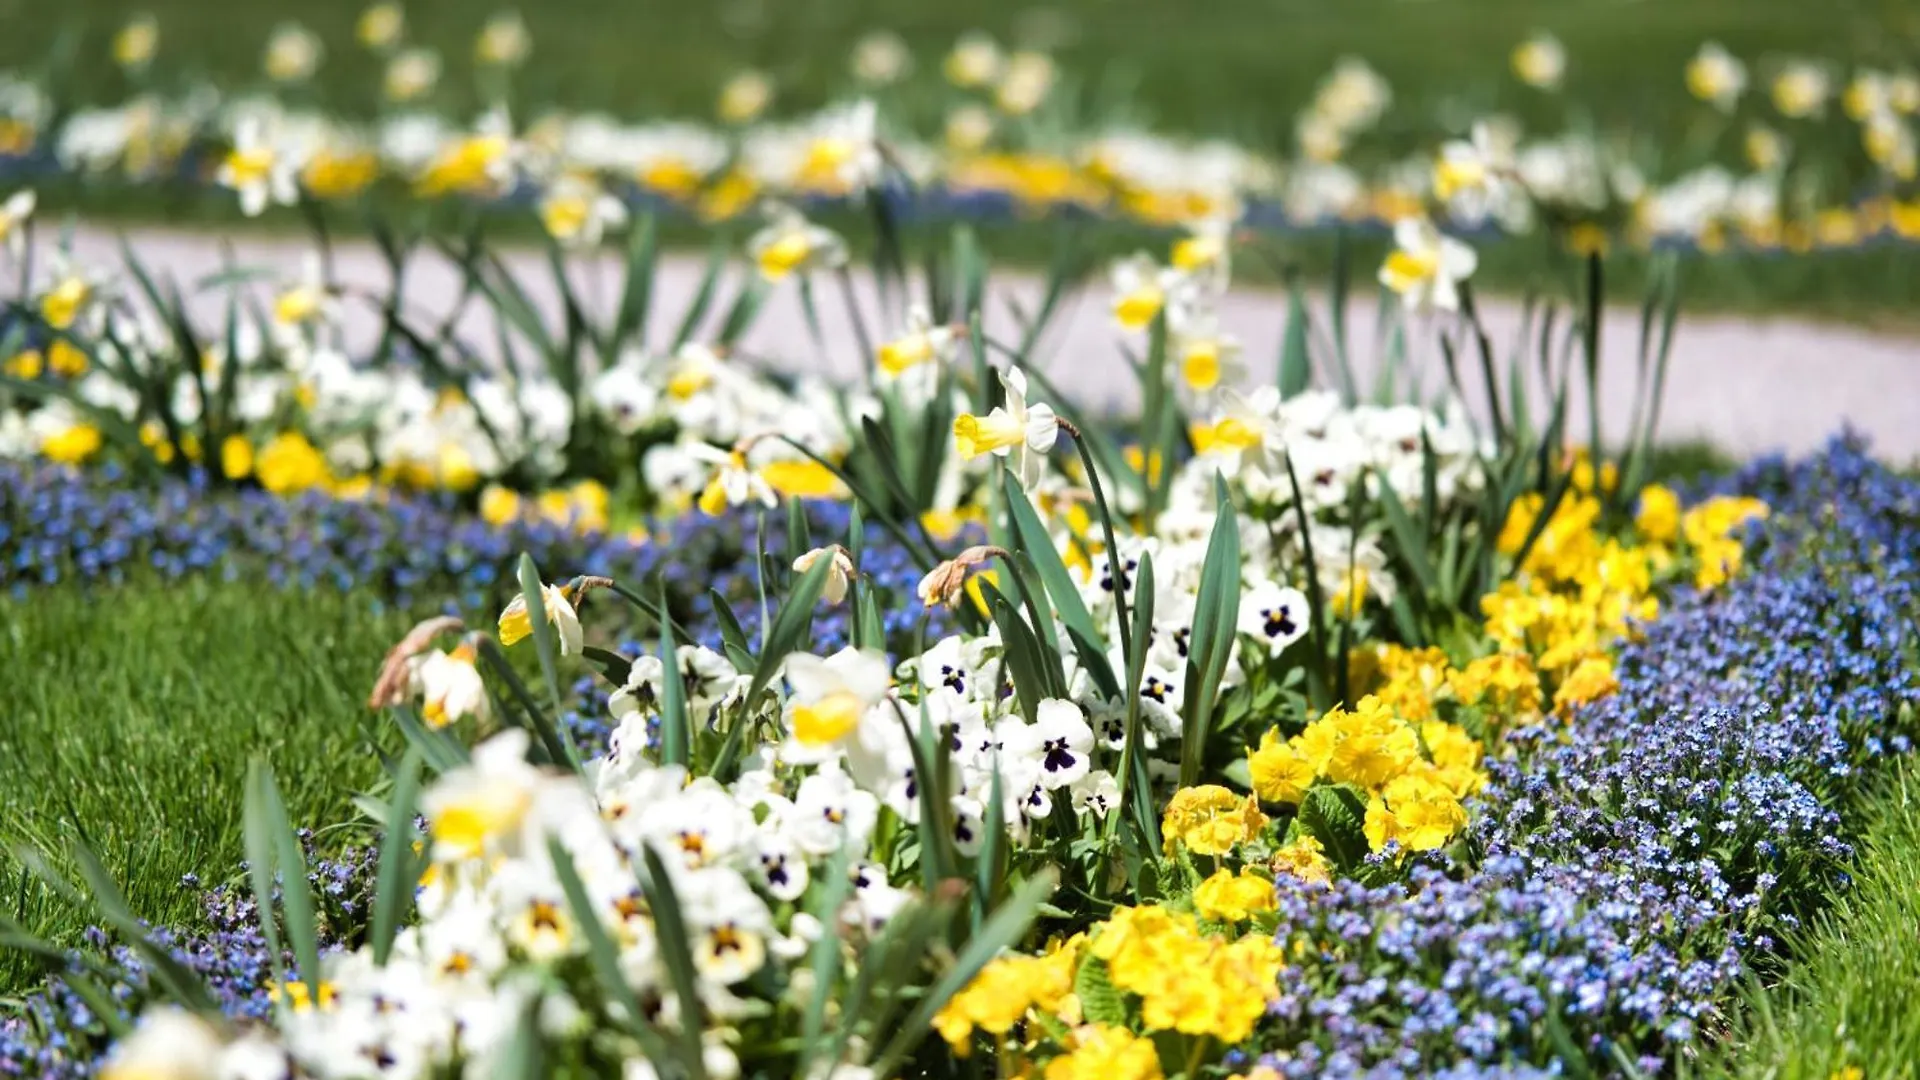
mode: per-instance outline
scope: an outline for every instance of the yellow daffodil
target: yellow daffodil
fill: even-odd
[[[70,273],[59,279],[40,300],[40,311],[43,319],[54,329],[64,331],[72,328],[95,299],[96,290],[92,281],[78,274]]]
[[[971,32],[962,36],[944,61],[943,71],[948,81],[956,86],[967,89],[983,87],[999,76],[1003,62],[1000,47],[989,37],[979,32]]]
[[[988,453],[1003,458],[1012,457],[1014,470],[1029,491],[1039,482],[1046,460],[1058,438],[1061,422],[1052,407],[1043,403],[1029,404],[1027,398],[1027,379],[1019,367],[1010,367],[1001,374],[1004,402],[984,417],[965,412],[955,419],[953,429],[957,451],[965,461]]]
[[[690,455],[712,466],[712,471],[695,504],[708,516],[719,516],[729,508],[755,503],[770,508],[777,505],[777,496],[767,480],[749,466],[745,455],[738,451],[723,451],[700,443],[689,447]]]
[[[845,484],[833,470],[814,460],[798,458],[784,458],[767,462],[756,470],[758,476],[778,497],[815,500],[820,499],[843,500],[849,498],[851,493]]]
[[[469,762],[446,772],[422,794],[421,811],[426,818],[433,857],[436,862],[464,861],[516,847],[520,830],[544,777],[525,760],[530,741],[526,730],[512,726],[473,748]]]
[[[956,327],[934,325],[925,305],[915,303],[909,311],[906,332],[899,337],[882,344],[877,353],[878,367],[888,375],[898,377],[911,369],[924,364],[945,365],[960,334]]]
[[[566,587],[542,584],[541,591],[545,618],[555,629],[561,656],[579,654],[583,644],[581,625]],[[526,597],[523,593],[516,595],[499,616],[497,625],[498,635],[502,644],[510,647],[532,635],[532,618]]]
[[[456,140],[436,154],[415,181],[420,194],[430,196],[458,193],[483,195],[503,191],[513,180],[516,155],[510,118],[504,109],[495,108],[483,116],[471,135]]]
[[[856,572],[849,553],[837,544],[833,546],[813,549],[796,558],[792,564],[792,569],[799,574],[807,574],[822,558],[830,560],[830,567],[820,595],[821,601],[829,606],[836,606],[846,598]]]
[[[40,452],[48,459],[61,464],[82,464],[98,452],[103,442],[100,431],[92,423],[74,423],[42,438]]]
[[[291,162],[271,143],[263,120],[249,116],[236,127],[232,148],[223,160],[216,176],[216,181],[238,193],[242,212],[248,216],[257,216],[270,202],[290,206],[298,200],[297,171]]]
[[[1830,76],[1825,68],[1816,63],[1807,61],[1795,61],[1783,68],[1774,78],[1771,88],[1773,104],[1782,115],[1791,119],[1805,119],[1815,117],[1823,111],[1832,90]]]
[[[1161,312],[1168,299],[1169,275],[1153,262],[1153,258],[1143,252],[1114,263],[1110,276],[1115,295],[1112,309],[1116,320],[1123,329],[1136,332],[1146,329]]]
[[[791,690],[786,709],[788,729],[799,745],[815,749],[839,742],[855,730],[868,709],[885,699],[891,684],[891,670],[884,655],[875,650],[860,650],[849,647],[827,658],[798,653],[787,658],[783,671]]]
[[[430,727],[437,729],[446,727],[470,715],[476,717],[483,726],[490,720],[490,703],[476,664],[477,656],[474,647],[466,640],[450,651],[433,650],[420,660],[414,673],[422,699],[422,717]]]

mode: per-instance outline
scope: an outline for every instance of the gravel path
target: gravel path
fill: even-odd
[[[1660,431],[1666,440],[1705,439],[1734,454],[1809,450],[1847,423],[1870,436],[1879,455],[1902,462],[1920,459],[1920,339],[1797,320],[1683,315],[1676,334]],[[1043,367],[1083,411],[1129,407],[1139,396],[1118,347],[1124,338],[1107,315],[1104,282],[1065,302],[1040,349]],[[815,285],[826,356],[815,349],[795,283],[782,285],[740,347],[742,353],[779,366],[855,376],[862,364],[840,284],[824,275]],[[225,241],[200,233],[145,229],[128,238],[142,261],[155,273],[171,273],[183,288],[221,269],[227,245],[240,265],[296,275],[310,246],[296,239],[245,235]],[[1222,328],[1242,340],[1252,380],[1272,378],[1285,318],[1285,297],[1273,290],[1235,289],[1221,307]],[[1639,325],[1637,309],[1611,310],[1603,325],[1601,388],[1603,427],[1616,438],[1627,430],[1632,409]],[[442,316],[460,295],[458,270],[439,258],[421,257],[407,275],[408,303],[424,316]],[[656,327],[671,327],[693,299],[703,268],[698,258],[663,257],[654,297]],[[1031,311],[1043,286],[1033,275],[1009,273],[990,280],[988,334],[1005,339],[1017,336],[1008,298]],[[349,242],[335,247],[337,276],[347,284],[381,291],[389,286],[385,267],[371,243]],[[1363,388],[1371,385],[1377,312],[1370,291],[1350,305],[1349,334]],[[512,250],[503,258],[552,318],[558,306],[542,254]],[[1482,302],[1484,319],[1503,366],[1520,333],[1520,305],[1491,298]],[[1410,327],[1415,377],[1431,391],[1445,384],[1443,365],[1432,332]],[[117,266],[120,234],[82,227],[74,237],[76,252],[87,265]],[[575,279],[587,295],[613,296],[619,270],[610,258],[576,260]],[[492,353],[493,324],[474,307],[459,324],[463,338]],[[882,322],[870,278],[856,274],[854,291],[870,325]],[[350,315],[349,336],[370,343],[376,320],[362,308]],[[224,308],[217,289],[196,296],[197,313],[212,321]],[[1480,400],[1479,379],[1463,370],[1470,404]],[[1585,434],[1585,404],[1576,400],[1577,433]],[[1325,319],[1324,297],[1314,297],[1315,319]],[[1478,370],[1475,354],[1467,352],[1462,367]]]

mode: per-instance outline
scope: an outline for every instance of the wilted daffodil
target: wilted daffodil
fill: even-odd
[[[442,728],[469,715],[476,716],[483,724],[490,719],[490,705],[483,682],[476,666],[476,651],[469,642],[462,642],[450,651],[433,650],[420,658],[415,673],[422,700],[422,717],[431,728]]]
[[[324,46],[316,35],[297,23],[284,23],[275,29],[268,41],[263,58],[263,69],[271,80],[282,83],[302,82],[310,78],[316,70],[324,54]]]
[[[217,182],[237,192],[242,212],[248,216],[258,216],[270,202],[290,206],[298,201],[297,170],[271,143],[263,121],[255,116],[241,120],[235,132],[232,148],[221,165],[217,175]]]
[[[1426,218],[1404,218],[1395,225],[1396,249],[1388,255],[1379,272],[1379,282],[1400,296],[1409,309],[1420,312],[1431,310],[1456,311],[1459,306],[1458,284],[1472,275],[1477,266],[1477,257],[1470,246],[1441,234]]]
[[[934,325],[926,306],[917,303],[909,309],[907,330],[904,334],[880,346],[877,357],[879,368],[890,376],[898,376],[913,368],[928,363],[945,364],[960,334],[960,328],[943,325]]]
[[[618,228],[624,225],[628,216],[625,204],[618,198],[605,192],[591,175],[570,173],[561,176],[548,187],[539,204],[540,219],[548,234],[565,246],[590,247],[599,243],[608,228]]]
[[[567,587],[543,584],[541,588],[543,608],[547,620],[556,629],[561,655],[573,655],[580,652],[582,645],[582,632],[577,613],[569,597]],[[501,643],[506,646],[513,646],[533,633],[528,601],[523,593],[515,597],[502,612],[498,621],[498,632]]]
[[[112,45],[113,56],[116,64],[129,71],[139,71],[148,67],[156,52],[159,39],[158,21],[151,14],[143,13],[129,20],[115,35]]]
[[[747,253],[768,281],[778,282],[797,272],[804,273],[817,268],[835,268],[846,263],[847,250],[844,240],[831,230],[811,222],[797,210],[784,204],[773,204],[768,207],[769,223],[748,239]]]
[[[846,598],[853,578],[856,573],[850,554],[844,547],[833,545],[828,547],[816,548],[802,554],[793,561],[792,568],[796,573],[806,574],[823,558],[830,560],[830,566],[819,598],[829,606],[838,605]]]
[[[1688,89],[1696,98],[1712,104],[1723,112],[1731,112],[1745,89],[1747,81],[1746,67],[1717,42],[1710,41],[1703,44],[1686,66],[1685,79]]]
[[[1027,379],[1018,367],[1009,367],[1000,377],[1004,392],[1004,404],[983,417],[968,413],[956,417],[953,427],[957,451],[967,461],[987,453],[1004,458],[1014,455],[1014,468],[1023,485],[1030,488],[1038,483],[1046,457],[1050,454],[1058,438],[1061,423],[1051,406],[1043,403],[1029,404],[1027,400]]]
[[[1554,36],[1539,30],[1516,48],[1512,56],[1512,67],[1517,77],[1527,84],[1539,89],[1550,90],[1558,89],[1564,77],[1567,60],[1564,47]]]

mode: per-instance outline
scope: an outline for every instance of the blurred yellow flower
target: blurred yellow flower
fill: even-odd
[[[373,4],[363,10],[356,23],[356,37],[363,46],[378,51],[390,49],[398,43],[404,31],[404,13],[399,3],[387,1]]]
[[[324,53],[324,47],[317,36],[297,23],[283,23],[274,30],[267,43],[263,57],[263,69],[269,78],[280,83],[304,82],[316,71]]]
[[[475,58],[483,64],[505,67],[515,67],[524,62],[531,50],[531,37],[525,22],[517,11],[504,11],[493,15],[484,25],[475,43]]]
[[[157,20],[149,13],[142,13],[129,20],[116,34],[112,43],[112,51],[115,62],[121,67],[130,71],[137,71],[148,67],[156,52],[159,40],[159,29]]]
[[[724,84],[719,96],[717,108],[718,114],[723,121],[733,124],[746,124],[758,119],[771,103],[773,96],[773,84],[771,78],[761,72],[749,70],[736,74]]]
[[[1515,49],[1511,58],[1512,70],[1521,81],[1536,88],[1548,90],[1558,89],[1564,77],[1567,59],[1564,47],[1554,36],[1544,31],[1537,31]]]

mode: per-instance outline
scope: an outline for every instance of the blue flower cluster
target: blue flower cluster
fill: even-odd
[[[349,501],[317,493],[283,499],[258,490],[217,490],[203,475],[138,487],[114,467],[83,471],[57,466],[0,462],[0,585],[19,597],[36,588],[67,582],[117,584],[142,578],[169,581],[204,575],[303,589],[362,590],[377,605],[407,611],[445,609],[472,615],[495,611],[518,590],[513,563],[523,550],[554,580],[581,573],[603,574],[647,594],[659,583],[677,617],[700,641],[717,647],[721,635],[712,611],[715,593],[729,605],[751,638],[761,624],[754,554],[763,543],[774,573],[785,573],[802,542],[789,543],[786,514],[769,514],[763,527],[753,512],[734,511],[719,519],[690,515],[648,532],[640,539],[579,531],[542,520],[491,526],[444,497],[393,496],[374,501]],[[887,631],[905,642],[925,612],[913,592],[922,568],[879,525],[863,527],[861,578],[886,596]],[[808,506],[806,546],[847,541],[851,520],[845,504],[818,503]],[[818,644],[836,648],[851,636],[845,606],[821,614],[814,627]],[[939,611],[929,634],[945,633],[952,623]]]
[[[151,935],[174,959],[201,980],[225,1014],[239,1020],[267,1020],[273,1008],[270,986],[275,965],[259,924],[257,903],[251,890],[225,885],[203,892],[201,924],[186,930],[155,928]],[[108,1044],[107,1032],[89,1004],[58,976],[0,1022],[0,1077],[31,1077],[40,1080],[80,1080],[95,1075]],[[377,874],[377,852],[374,848],[350,849],[336,859],[312,859],[312,835],[302,832],[301,840],[309,855],[309,885],[316,899],[322,951],[352,947],[365,926]],[[157,995],[141,957],[125,945],[112,945],[106,933],[98,928],[86,932],[86,952],[103,958],[115,976],[105,988],[127,1015],[134,1015]],[[201,890],[199,879],[190,876],[179,884],[186,889]],[[293,971],[293,956],[282,954],[280,966]]]
[[[1848,837],[1842,815],[1879,759],[1910,751],[1920,684],[1920,483],[1875,464],[1858,444],[1843,438],[1806,463],[1758,462],[1722,486],[1765,498],[1775,513],[1753,536],[1747,573],[1720,592],[1683,595],[1620,654],[1620,693],[1583,709],[1565,735],[1543,729],[1490,769],[1493,782],[1474,808],[1476,867],[1467,872],[1438,860],[1415,871],[1407,887],[1341,883],[1329,891],[1290,880],[1279,888],[1282,938],[1310,942],[1322,961],[1287,968],[1276,1009],[1292,1042],[1264,1060],[1286,1077],[1504,1076],[1582,1066],[1607,1074],[1653,1073],[1715,1021],[1738,977],[1779,945],[1779,934],[1847,881]]]

